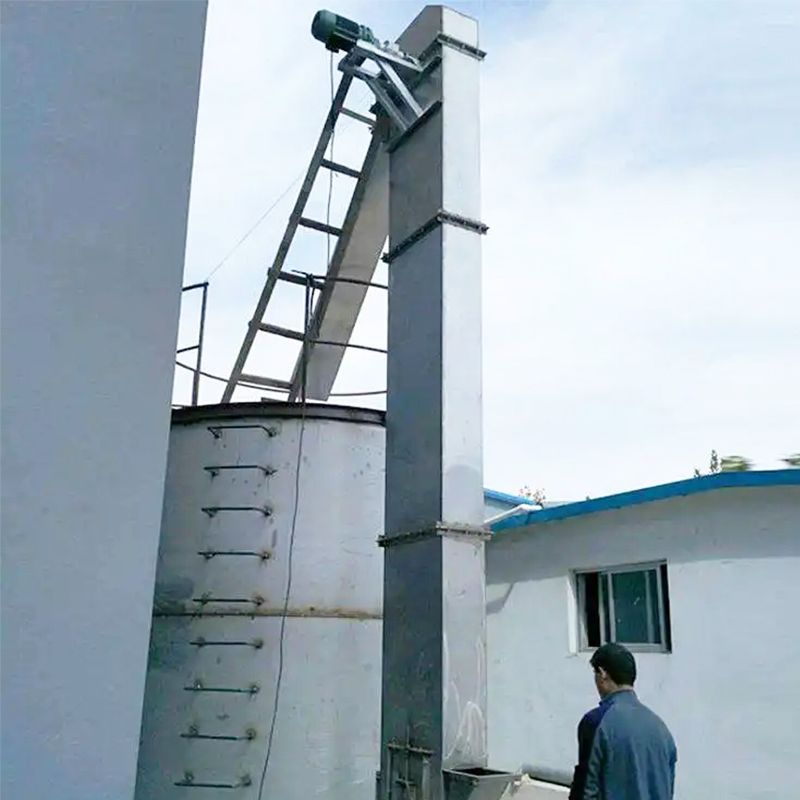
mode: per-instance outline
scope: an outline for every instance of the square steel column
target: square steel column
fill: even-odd
[[[485,767],[487,759],[486,731],[485,604],[482,450],[481,305],[481,235],[486,230],[480,219],[479,74],[481,59],[476,21],[442,6],[427,6],[398,41],[402,49],[433,66],[413,92],[428,113],[408,132],[390,145],[388,373],[385,534],[380,541],[385,550],[381,764],[379,795],[384,800],[426,800],[454,794],[445,787],[441,770]]]

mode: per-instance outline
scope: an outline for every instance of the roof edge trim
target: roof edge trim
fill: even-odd
[[[510,529],[526,527],[530,525],[618,509],[636,505],[720,489],[735,488],[800,485],[800,469],[791,468],[779,470],[739,472],[725,472],[655,486],[519,514],[499,521],[491,527],[495,533]]]

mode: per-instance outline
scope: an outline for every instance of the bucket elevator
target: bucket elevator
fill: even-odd
[[[394,44],[379,42],[370,29],[323,10],[316,15],[311,32],[333,52],[345,51],[338,68],[343,74],[305,180],[224,393],[223,402],[229,402],[239,385],[286,392],[291,400],[327,400],[388,234],[388,251],[382,258],[389,264],[385,530],[379,541],[384,553],[384,583],[381,751],[377,796],[381,800],[499,797],[514,776],[487,768],[486,707],[486,641],[482,458],[481,336],[481,237],[488,229],[480,220],[479,76],[482,58],[476,21],[443,6],[427,6]],[[358,116],[344,106],[352,81],[363,81],[375,96],[374,119],[360,117],[374,132],[362,168],[357,172],[324,158],[338,115]],[[333,170],[357,179],[342,229],[304,217],[304,208],[319,170]],[[267,377],[244,372],[253,342],[259,333],[287,336],[304,342],[292,377]],[[305,332],[284,330],[265,321],[270,297],[279,279],[319,289],[319,299],[307,311]],[[297,228],[306,227],[338,238],[326,276],[305,276],[282,269]]]
[[[307,748],[326,777],[340,772],[326,742],[337,733],[323,719],[326,709],[351,702],[350,688],[331,687],[330,699],[319,695],[316,714],[308,704],[318,688],[331,682],[313,667],[338,648],[335,630],[321,621],[322,612],[348,626],[341,604],[383,603],[382,626],[353,629],[351,647],[363,646],[367,665],[381,653],[379,742],[375,704],[366,719],[367,738],[347,729],[345,736],[364,743],[349,752],[378,754],[377,800],[498,800],[515,775],[488,767],[485,573],[481,377],[481,237],[488,229],[480,220],[480,51],[477,21],[442,6],[426,6],[395,43],[380,42],[369,28],[324,10],[315,15],[311,32],[331,53],[345,52],[338,63],[341,78],[299,193],[218,407],[183,409],[174,420],[157,593],[160,665],[152,674],[141,793],[154,792],[173,736],[161,722],[178,706],[186,717],[180,741],[194,744],[182,774],[172,785],[178,789],[227,788],[265,787],[279,701],[259,688],[272,683],[267,662],[279,651],[277,674],[282,676],[284,629],[299,672],[288,677],[292,709],[306,708],[307,734],[289,720],[278,740],[267,794],[286,796],[284,757],[291,747]],[[378,498],[372,474],[382,483],[383,459],[367,455],[384,442],[369,418],[310,403],[328,401],[363,303],[381,257],[389,266],[384,498]],[[289,576],[283,608],[274,605],[283,569],[290,575],[302,463],[309,478],[330,466],[336,458],[336,478],[321,474],[314,493],[330,499],[318,524],[303,507],[296,567],[301,577],[292,596]],[[307,210],[316,179],[327,170],[353,179],[353,191],[341,228],[313,218]],[[301,227],[336,240],[324,276],[293,271],[286,259]],[[354,117],[372,132],[359,170],[325,157],[339,117]],[[249,367],[257,337],[284,337],[302,344],[291,375],[272,375]],[[273,297],[281,280],[306,288],[303,330],[286,328]],[[348,93],[355,82],[366,83],[375,99],[368,116],[347,108]],[[240,387],[282,394],[285,402],[238,405],[235,396]],[[345,543],[374,553],[353,570],[334,551]],[[262,732],[263,703],[273,708],[264,767],[256,763]],[[200,759],[198,746],[225,740],[239,772],[218,750]],[[338,797],[342,780],[325,777],[312,791]],[[345,504],[333,500],[345,474],[354,479]],[[382,510],[383,588],[374,536],[379,530]],[[304,693],[293,684],[301,672],[315,683]],[[307,422],[310,450],[303,456],[302,444]],[[327,573],[313,582],[320,558]],[[365,785],[360,771],[348,786]],[[178,691],[184,696],[177,705],[168,698]],[[296,467],[287,453],[298,448]]]

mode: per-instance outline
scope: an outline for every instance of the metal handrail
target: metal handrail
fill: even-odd
[[[176,355],[197,350],[196,364],[194,368],[188,367],[193,373],[191,406],[198,406],[199,398],[199,393],[200,379],[202,372],[202,355],[205,331],[205,325],[208,290],[209,284],[207,280],[203,282],[194,284],[188,286],[182,287],[182,293],[198,289],[202,289],[201,311],[200,315],[198,340],[197,344],[177,349]]]

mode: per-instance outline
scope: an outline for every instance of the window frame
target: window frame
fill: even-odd
[[[579,650],[583,652],[593,652],[598,648],[588,644],[586,597],[586,582],[583,576],[594,574],[598,576],[598,617],[601,643],[614,642],[621,644],[633,652],[648,653],[672,653],[672,637],[670,627],[670,616],[667,606],[669,602],[668,580],[665,586],[662,575],[668,571],[668,565],[666,559],[654,561],[607,566],[590,569],[573,570],[573,578],[575,582],[578,620]],[[651,588],[651,571],[655,571],[658,619],[661,643],[631,643],[617,640],[613,585],[613,575],[642,571],[645,575],[645,589],[648,638],[654,638]],[[606,595],[608,596],[608,627],[604,611]]]

